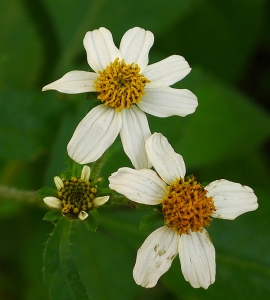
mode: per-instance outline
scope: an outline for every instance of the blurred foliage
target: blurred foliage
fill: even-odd
[[[179,88],[188,88],[198,96],[199,106],[195,113],[185,118],[173,117],[164,119],[148,116],[152,132],[162,132],[174,147],[185,159],[188,174],[195,174],[202,183],[222,178],[248,185],[254,189],[259,199],[259,210],[241,216],[233,221],[214,220],[209,230],[217,255],[217,280],[208,290],[194,289],[183,279],[178,258],[174,261],[171,269],[164,275],[154,289],[143,289],[135,284],[132,277],[132,271],[138,249],[153,227],[139,231],[141,217],[151,214],[152,210],[136,210],[130,207],[113,208],[109,204],[99,209],[99,226],[96,232],[90,231],[80,222],[71,222],[63,218],[55,225],[41,220],[48,209],[44,206],[25,203],[15,201],[6,195],[0,195],[1,248],[0,253],[0,299],[25,300],[66,299],[225,299],[262,299],[269,295],[270,259],[268,248],[270,243],[268,231],[269,222],[270,136],[269,102],[270,58],[269,18],[270,6],[268,0],[172,0],[167,3],[158,0],[136,1],[81,0],[77,1],[29,0],[1,0],[0,20],[0,184],[24,190],[37,190],[44,185],[54,188],[53,177],[68,169],[65,163],[66,146],[77,124],[86,113],[91,103],[86,94],[66,95],[55,92],[41,93],[41,87],[72,70],[89,70],[82,42],[85,32],[103,26],[111,30],[117,46],[125,31],[134,26],[139,26],[152,31],[155,36],[155,43],[150,52],[150,63],[155,62],[173,54],[183,55],[192,67],[192,72],[175,86]],[[115,149],[102,169],[102,175],[107,177],[121,166],[131,166],[117,139],[114,145]],[[52,254],[44,252],[46,240],[52,230],[47,243],[55,242]],[[46,263],[44,282],[42,273],[43,257]]]

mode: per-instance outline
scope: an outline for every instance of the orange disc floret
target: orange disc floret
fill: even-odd
[[[167,193],[162,202],[162,211],[164,215],[165,224],[179,234],[188,234],[189,232],[202,231],[203,226],[209,226],[212,220],[211,216],[216,209],[213,202],[213,197],[207,197],[207,191],[196,181],[194,175],[185,179],[181,178],[174,181],[171,185],[167,187]]]

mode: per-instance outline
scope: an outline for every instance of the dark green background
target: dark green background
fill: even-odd
[[[43,186],[53,186],[53,176],[60,174],[66,167],[64,161],[66,146],[76,126],[85,114],[91,102],[85,94],[67,95],[52,91],[43,93],[40,88],[72,70],[89,70],[82,42],[85,32],[103,26],[111,30],[117,47],[126,30],[136,25],[152,31],[155,36],[155,42],[150,52],[150,62],[156,62],[175,53],[184,56],[192,68],[192,73],[174,86],[189,89],[197,95],[200,104],[195,113],[184,118],[174,117],[163,119],[149,116],[151,131],[165,134],[177,152],[183,155],[187,168],[187,173],[196,175],[201,182],[209,182],[223,178],[251,186],[258,197],[259,209],[239,217],[234,221],[214,220],[209,230],[217,255],[217,270],[216,283],[207,290],[192,288],[183,278],[177,257],[172,266],[154,289],[146,289],[136,286],[132,277],[132,269],[135,261],[136,251],[153,228],[143,231],[138,230],[140,218],[148,212],[134,210],[130,208],[100,208],[100,226],[96,234],[85,230],[81,223],[67,224],[62,220],[53,236],[55,260],[59,271],[58,279],[52,283],[45,278],[54,299],[121,299],[125,300],[146,299],[262,299],[270,294],[269,280],[270,274],[269,200],[270,134],[269,104],[270,56],[269,16],[270,6],[268,0],[175,0],[167,1],[139,0],[135,1],[83,0],[76,1],[58,0],[1,0],[0,27],[0,184],[24,190],[36,190]],[[42,220],[47,208],[41,203],[36,205],[22,204],[0,194],[0,299],[37,300],[49,299],[49,290],[43,282],[42,268],[45,243],[54,226]],[[120,147],[104,167],[103,174],[107,176],[121,166],[131,166]],[[71,280],[62,281],[61,276],[67,269],[81,272]]]

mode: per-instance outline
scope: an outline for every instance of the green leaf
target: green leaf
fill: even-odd
[[[18,160],[25,159],[32,159],[46,149],[51,142],[56,130],[59,117],[58,116],[59,110],[63,108],[63,104],[52,99],[51,94],[43,94],[41,98],[41,93],[27,91],[13,90],[11,91],[0,91],[0,107],[1,111],[0,126],[0,138],[1,142],[0,153],[0,157],[8,159]]]
[[[143,291],[133,282],[132,273],[133,263],[135,255],[127,243],[122,243],[115,235],[114,231],[112,230],[106,225],[106,227],[100,227],[97,234],[87,230],[82,223],[79,223],[73,228],[74,234],[72,234],[71,241],[73,245],[72,252],[77,264],[79,271],[80,269],[81,278],[87,292],[89,299],[108,300],[106,299],[128,300],[139,299],[138,295]],[[120,227],[130,226],[122,222]]]
[[[177,21],[186,17],[188,12],[194,8],[202,0],[181,0],[181,6],[178,0],[171,0],[169,6],[164,2],[157,3],[155,0],[149,0],[147,1],[139,0],[135,2],[122,0],[114,2],[108,0],[94,1],[82,0],[78,6],[76,3],[70,3],[46,0],[46,4],[51,13],[52,21],[56,28],[56,30],[59,34],[59,43],[61,47],[62,55],[56,71],[59,77],[63,75],[62,72],[66,72],[74,67],[72,63],[73,59],[82,53],[85,55],[85,69],[89,68],[86,59],[85,51],[82,46],[82,41],[84,36],[87,31],[96,29],[102,26],[108,28],[113,34],[115,41],[119,41],[126,30],[138,25],[138,20],[140,20],[140,26],[149,30],[154,30],[155,35],[164,31]],[[122,16],[116,23],[114,16]],[[161,19],[167,22],[160,22]],[[58,14],[61,10],[61,15]]]
[[[140,230],[147,229],[151,227],[157,223],[158,222],[163,222],[164,220],[163,216],[160,212],[156,211],[155,212],[150,214],[143,217],[140,223],[140,227],[139,228]]]
[[[52,211],[48,211],[45,215],[43,219],[43,220],[52,222],[53,221],[54,221],[61,218],[62,216],[63,218],[63,216],[60,211],[56,210],[50,210]]]
[[[194,69],[189,76],[185,79],[187,83],[178,83],[176,87],[188,87],[198,98],[199,105],[195,113],[184,118],[174,117],[170,117],[169,122],[165,122],[166,120],[149,116],[151,123],[151,129],[157,131],[157,126],[160,132],[166,136],[176,152],[181,154],[185,161],[188,170],[192,170],[193,168],[204,167],[210,164],[226,158],[230,155],[242,154],[248,151],[255,151],[270,134],[270,121],[269,114],[265,111],[253,101],[230,86],[208,75],[203,71],[198,69]]]
[[[1,0],[0,21],[0,27],[6,30],[1,30],[0,37],[0,87],[2,88],[28,88],[27,89],[37,83],[37,79],[42,65],[43,53],[41,36],[39,34],[38,30],[36,30],[34,22],[29,17],[28,11],[25,9],[23,1],[17,1],[13,3],[12,10],[12,14],[10,14],[10,1],[6,0]],[[18,33],[20,37],[18,40]]]
[[[49,187],[44,187],[40,189],[37,192],[40,197],[43,198],[53,196],[51,197],[56,197],[57,193],[55,190]]]
[[[47,242],[46,243],[44,257],[44,267],[43,271],[44,275],[44,280],[49,289],[50,295],[52,300],[64,300],[68,299],[75,300],[84,300],[88,299],[86,291],[82,283],[81,284],[80,274],[73,257],[71,250],[70,235],[72,226],[74,221],[70,221],[66,218],[61,218],[55,227]]]
[[[240,0],[236,1],[232,0],[222,0],[218,1],[205,0],[198,3],[186,18],[180,19],[166,32],[158,42],[159,49],[163,50],[167,55],[171,55],[171,49],[176,49],[177,53],[182,55],[187,58],[192,67],[198,65],[223,79],[238,82],[240,76],[248,70],[256,45],[261,37],[264,23],[267,19],[267,12],[266,1],[248,0]]]
[[[83,221],[82,221],[85,226],[88,230],[96,232],[98,225],[98,215],[99,215],[97,210],[95,209],[94,209],[90,211],[88,217]]]

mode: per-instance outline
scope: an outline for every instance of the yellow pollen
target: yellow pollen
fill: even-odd
[[[202,232],[203,226],[209,226],[212,220],[211,216],[216,209],[213,202],[213,197],[206,197],[207,191],[197,182],[193,176],[185,179],[181,178],[174,181],[171,185],[167,187],[167,194],[162,201],[162,211],[164,216],[165,224],[179,234],[187,234],[191,231],[194,232],[198,231]]]
[[[124,60],[120,61],[117,57],[114,62],[111,62],[109,66],[108,65],[104,71],[98,71],[100,76],[94,81],[96,90],[99,94],[97,98],[101,100],[104,104],[113,107],[116,111],[120,111],[124,108],[130,108],[132,104],[138,103],[141,99],[144,94],[144,86],[150,82],[145,76],[139,73],[140,69],[138,65],[133,63],[127,65]]]

